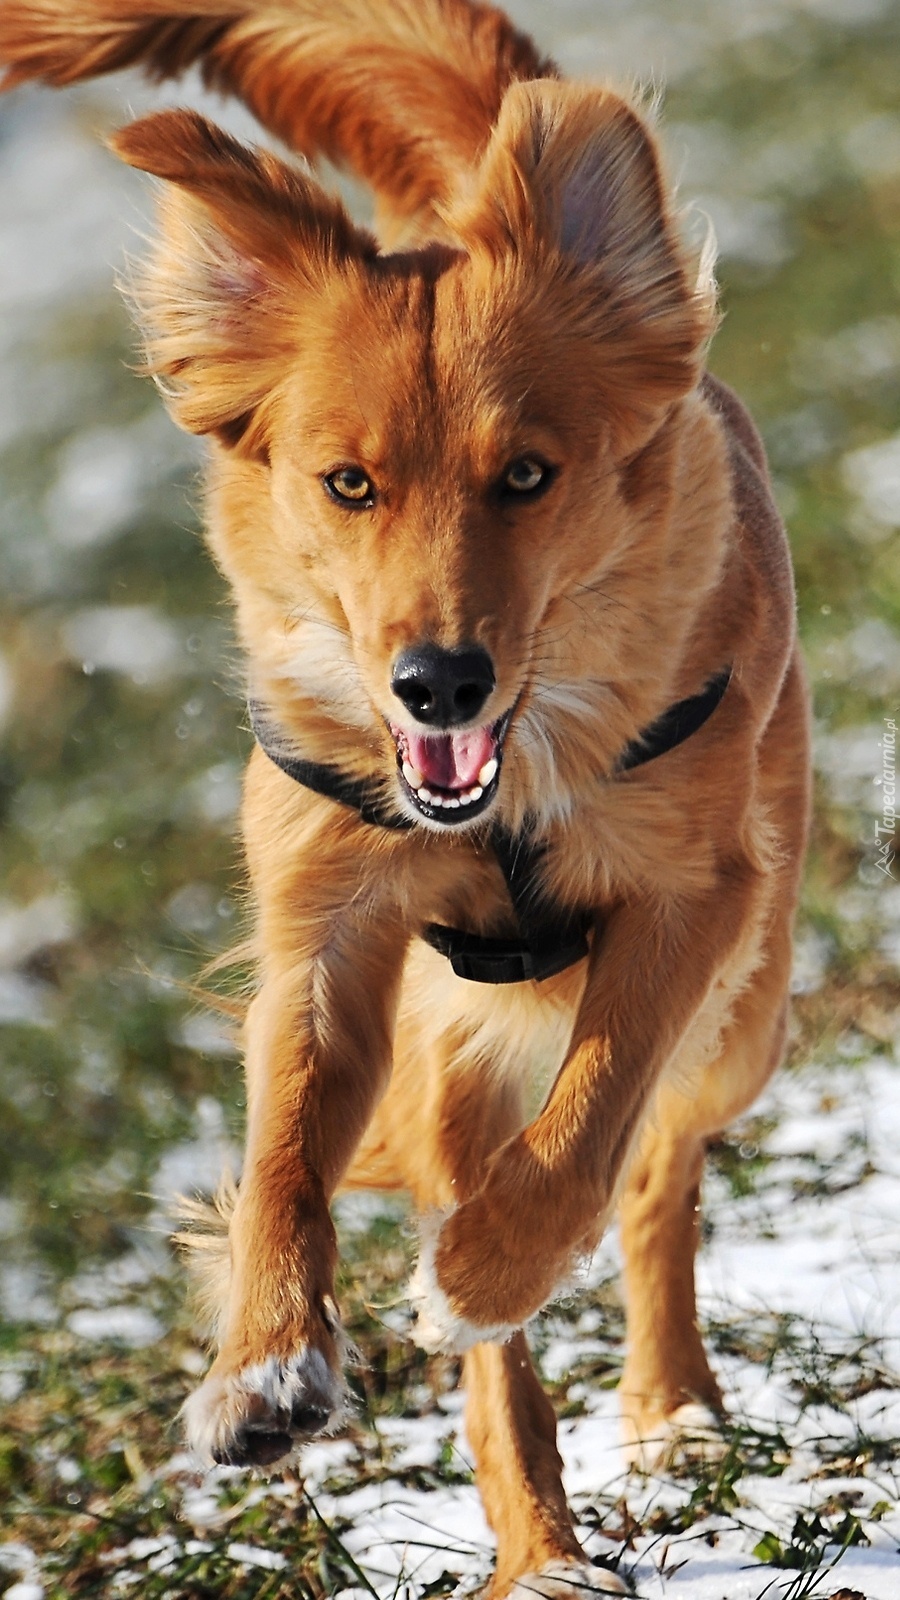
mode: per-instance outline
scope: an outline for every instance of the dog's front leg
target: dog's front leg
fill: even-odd
[[[483,1185],[446,1220],[434,1240],[426,1242],[410,1294],[418,1311],[417,1339],[428,1349],[463,1350],[479,1340],[505,1338],[543,1305],[565,1277],[579,1251],[591,1248],[615,1198],[617,1184],[652,1088],[750,922],[761,876],[747,861],[732,862],[712,892],[665,907],[623,905],[615,913],[591,952],[589,973],[568,1056],[540,1116],[489,1159]]]
[[[332,1288],[337,1246],[328,1204],[387,1081],[396,996],[405,947],[404,931],[388,905],[377,911],[361,889],[358,861],[353,889],[341,906],[340,838],[334,861],[328,840],[317,834],[311,853],[293,861],[290,874],[279,873],[277,895],[263,891],[262,923],[266,950],[262,987],[251,1006],[247,1022],[248,1129],[245,1162],[230,1230],[231,1277],[218,1329],[219,1352],[206,1380],[184,1406],[188,1440],[201,1457],[237,1464],[267,1465],[288,1453],[296,1442],[326,1428],[342,1410],[341,1338]]]

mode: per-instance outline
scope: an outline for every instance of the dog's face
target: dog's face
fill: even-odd
[[[332,682],[357,685],[360,720],[373,712],[394,739],[402,798],[418,817],[441,826],[458,826],[485,812],[497,793],[505,732],[545,661],[541,656],[555,604],[614,562],[629,519],[615,516],[610,444],[596,429],[596,384],[574,331],[539,297],[526,302],[522,285],[511,286],[508,306],[486,299],[468,258],[437,256],[428,275],[387,267],[381,280],[347,290],[337,306],[322,307],[298,370],[287,382],[271,437],[270,472],[278,571],[290,585],[284,603],[305,601],[293,628],[298,686],[313,663],[304,657],[308,641]],[[329,639],[315,622],[325,618]]]
[[[650,138],[633,111],[611,95],[543,83],[511,90],[475,186],[447,223],[447,240],[386,257],[313,184],[267,157],[253,157],[194,117],[166,115],[128,129],[119,144],[126,158],[179,185],[165,215],[164,242],[143,294],[151,363],[173,385],[172,408],[184,426],[214,434],[245,468],[248,508],[223,531],[218,554],[237,588],[253,590],[255,623],[248,640],[261,668],[275,671],[394,759],[398,796],[409,814],[435,828],[462,827],[487,812],[498,795],[506,738],[541,706],[589,697],[620,679],[642,587],[657,582],[652,559],[672,470],[664,418],[694,383],[714,313],[707,285],[696,286],[673,230]]]

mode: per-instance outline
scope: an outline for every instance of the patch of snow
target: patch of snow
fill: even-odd
[[[170,898],[165,907],[166,914],[178,928],[187,933],[208,933],[217,923],[216,903],[219,897],[211,884],[203,882],[190,882],[181,886]]]
[[[24,1376],[21,1372],[9,1368],[0,1370],[0,1400],[8,1404],[14,1402],[24,1390],[25,1382]]]
[[[54,992],[51,986],[19,974],[0,971],[0,1023],[52,1026]]]
[[[279,1571],[285,1569],[289,1563],[282,1553],[239,1542],[233,1542],[226,1547],[226,1555],[235,1562],[271,1571]]]
[[[773,270],[788,260],[793,252],[786,234],[783,211],[774,201],[741,196],[735,199],[721,193],[707,192],[695,197],[696,208],[710,217],[721,260],[739,261],[758,268]]]
[[[887,530],[900,527],[900,433],[890,439],[849,452],[842,458],[841,469],[844,485],[858,500],[866,516],[877,525]]]
[[[100,1266],[83,1270],[65,1284],[64,1297],[67,1302],[77,1307],[104,1307],[120,1302],[124,1293],[145,1286],[167,1268],[169,1258],[162,1242],[147,1240],[141,1247]]]
[[[900,635],[881,618],[869,618],[853,629],[843,642],[849,658],[850,674],[876,692],[883,694],[900,689]]]
[[[9,123],[0,182],[0,210],[4,219],[4,249],[0,257],[0,299],[7,313],[7,340],[12,342],[24,316],[41,312],[63,295],[74,300],[100,288],[107,290],[112,266],[120,260],[128,231],[126,218],[135,214],[141,183],[109,157],[93,134],[73,116],[47,107],[38,91],[19,92],[16,118]]]
[[[170,1203],[178,1196],[199,1193],[212,1194],[216,1192],[225,1171],[239,1172],[241,1164],[241,1152],[227,1136],[224,1113],[221,1104],[210,1096],[202,1096],[195,1107],[196,1138],[171,1147],[165,1152],[150,1185],[151,1192],[164,1204]]]
[[[237,816],[241,795],[241,768],[237,762],[219,762],[190,783],[189,794],[195,811],[211,824],[219,824],[230,822]]]
[[[766,437],[770,458],[774,467],[780,470],[794,469],[825,458],[831,451],[833,444],[834,422],[828,407],[814,403],[776,417],[766,426]]]
[[[177,1541],[172,1535],[166,1534],[159,1537],[146,1537],[133,1539],[124,1550],[123,1554],[130,1559],[143,1560],[172,1551],[177,1547]]]
[[[810,1171],[818,1170],[826,1180],[822,1193],[779,1191],[777,1173],[773,1193],[731,1203],[698,1263],[698,1286],[707,1307],[723,1315],[736,1308],[795,1313],[827,1330],[879,1339],[900,1354],[900,1275],[897,1270],[897,1216],[900,1197],[900,1069],[882,1058],[864,1067],[832,1068],[820,1075],[782,1073],[757,1109],[777,1115],[779,1124],[766,1143],[770,1153],[806,1158]],[[722,1196],[713,1211],[718,1220]]]
[[[806,339],[799,344],[793,363],[793,377],[802,388],[832,394],[836,389],[865,392],[875,382],[890,378],[900,370],[900,317],[886,316],[849,325],[826,339]]]
[[[52,1325],[58,1321],[58,1308],[49,1294],[47,1277],[34,1264],[8,1263],[0,1265],[0,1307],[10,1321]]]
[[[67,1319],[67,1326],[78,1337],[88,1341],[112,1340],[132,1348],[142,1348],[152,1345],[163,1336],[165,1329],[157,1317],[141,1306],[121,1305],[94,1309],[85,1307],[72,1312]]]
[[[375,1221],[382,1219],[397,1221],[406,1218],[409,1213],[409,1205],[405,1199],[386,1192],[360,1190],[338,1193],[332,1204],[332,1212],[342,1231],[350,1233],[366,1233]]]
[[[54,945],[68,942],[74,937],[78,927],[77,906],[73,895],[67,891],[40,897],[23,906],[17,906],[8,901],[0,901],[0,968],[13,968],[23,964],[40,951]]]
[[[70,660],[80,663],[86,673],[103,670],[129,676],[134,684],[151,686],[193,669],[181,632],[172,621],[150,605],[96,606],[74,611],[64,622],[60,630],[60,644]]]
[[[182,438],[161,409],[154,408],[130,426],[98,426],[73,435],[57,455],[57,476],[44,497],[44,511],[50,536],[57,545],[74,552],[109,542],[137,516],[150,492],[176,467],[186,462],[187,454]]]
[[[37,1556],[31,1548],[23,1543],[15,1541],[9,1541],[0,1544],[0,1571],[23,1573],[30,1572],[37,1568]]]
[[[236,1034],[236,1025],[211,1013],[196,1013],[188,1016],[177,1026],[172,1035],[173,1040],[185,1048],[210,1056],[235,1058],[241,1054]]]
[[[216,1495],[204,1486],[201,1490],[189,1489],[185,1491],[182,1501],[181,1516],[190,1526],[204,1530],[214,1529],[225,1517]],[[195,1460],[191,1455],[191,1466]]]
[[[817,728],[813,742],[815,767],[825,778],[833,800],[838,804],[858,807],[870,813],[880,813],[880,791],[876,780],[880,780],[883,765],[881,743],[885,731],[882,723],[873,723],[842,728],[832,732]]]
[[[835,953],[834,940],[812,928],[807,928],[795,939],[790,987],[793,994],[803,994],[817,992],[823,986],[829,965]]]
[[[890,178],[900,172],[900,118],[887,112],[864,119],[852,127],[845,137],[845,148],[850,159],[863,176],[878,179]]]

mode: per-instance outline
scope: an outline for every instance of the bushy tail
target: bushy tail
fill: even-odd
[[[552,63],[540,57],[533,43],[492,6],[461,0],[237,0],[220,0],[2,0],[0,7],[0,60],[6,68],[5,88],[35,77],[57,87],[137,64],[153,79],[172,78],[197,63],[208,85],[241,98],[266,128],[310,159],[321,153],[366,180],[391,213],[402,218],[420,217],[448,199],[460,170],[470,166],[485,146],[507,86],[515,80],[557,75]]]

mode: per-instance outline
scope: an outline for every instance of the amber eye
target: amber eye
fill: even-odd
[[[337,470],[325,476],[323,481],[329,493],[340,502],[355,506],[371,504],[374,497],[374,486],[365,472],[360,467],[348,466]]]
[[[550,470],[540,461],[531,457],[521,457],[510,463],[503,478],[503,491],[526,495],[533,493],[547,482]]]

